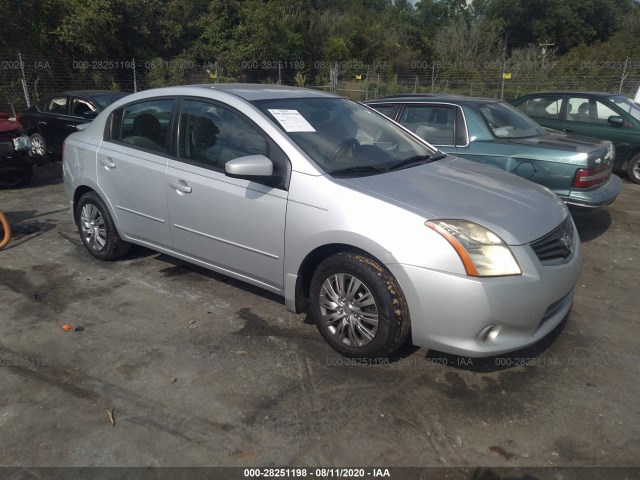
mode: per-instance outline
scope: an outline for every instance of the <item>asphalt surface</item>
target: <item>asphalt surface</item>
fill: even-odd
[[[86,253],[68,213],[59,163],[37,169],[34,180],[28,187],[0,191],[0,207],[16,231],[9,247],[0,253],[0,466],[461,466],[465,467],[640,466],[640,335],[638,282],[640,267],[640,186],[626,182],[619,200],[596,213],[576,220],[584,246],[585,264],[570,317],[552,336],[534,347],[508,356],[480,360],[451,356],[406,346],[385,365],[359,365],[332,352],[307,317],[286,312],[282,299],[258,289],[143,248],[136,248],[122,261],[99,262]],[[114,426],[107,412],[113,408]]]

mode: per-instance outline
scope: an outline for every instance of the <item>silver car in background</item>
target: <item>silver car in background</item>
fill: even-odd
[[[130,244],[139,244],[250,283],[283,296],[290,312],[309,312],[326,341],[340,354],[360,358],[382,358],[394,352],[409,336],[415,345],[468,356],[489,356],[522,348],[543,338],[568,315],[581,268],[581,247],[575,226],[564,204],[548,189],[494,168],[445,155],[377,112],[347,99],[311,90],[260,85],[218,84],[162,88],[133,94],[107,108],[83,130],[67,137],[64,150],[64,183],[74,221],[90,254],[107,261],[126,255]]]

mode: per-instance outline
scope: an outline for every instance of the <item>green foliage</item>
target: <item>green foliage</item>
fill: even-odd
[[[444,79],[443,64],[449,74],[485,75],[486,64],[494,65],[500,84],[502,65],[507,65],[515,79],[527,75],[533,82],[547,77],[560,68],[582,75],[598,74],[586,60],[601,61],[640,58],[640,3],[633,0],[439,0],[419,0],[415,5],[409,0],[196,0],[15,0],[0,0],[0,9],[5,17],[0,45],[4,54],[15,55],[19,52],[31,58],[50,59],[128,61],[134,58],[141,63],[165,64],[163,68],[142,68],[138,82],[143,88],[174,83],[220,81],[224,78],[248,81],[281,81],[288,84],[329,85],[330,71],[338,61],[340,73],[346,76],[369,74],[369,79],[382,75],[386,79],[378,83],[378,90],[405,88],[390,76],[418,60],[425,68],[408,68],[404,76],[420,75],[433,77],[422,85],[412,84],[410,89],[430,88],[436,77]],[[72,70],[65,72],[74,84],[81,85],[90,82],[110,88],[119,84],[112,72]],[[217,78],[212,78],[204,66],[215,64],[219,66]],[[4,84],[16,78],[7,74],[0,79]],[[42,84],[47,80],[47,72],[39,71]],[[355,82],[354,89],[363,89],[365,82]],[[553,44],[542,53],[541,44]],[[186,62],[193,67],[181,68]]]

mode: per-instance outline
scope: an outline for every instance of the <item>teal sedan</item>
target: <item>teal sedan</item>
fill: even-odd
[[[615,148],[610,141],[568,135],[562,132],[546,130],[530,118],[507,103],[489,99],[447,95],[400,95],[367,102],[368,106],[391,118],[420,137],[444,152],[484,164],[489,164],[547,187],[571,206],[587,208],[596,208],[612,203],[622,190],[622,180],[611,172],[615,156]]]

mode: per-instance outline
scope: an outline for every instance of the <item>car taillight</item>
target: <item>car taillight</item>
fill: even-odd
[[[572,188],[589,188],[606,182],[609,178],[611,174],[611,167],[607,166],[601,166],[596,168],[586,169],[578,169],[575,174],[572,183]]]

